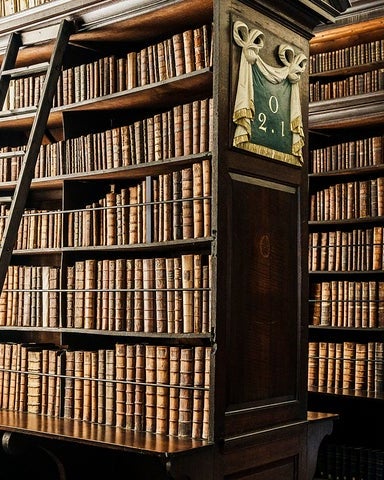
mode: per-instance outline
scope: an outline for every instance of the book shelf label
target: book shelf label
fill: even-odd
[[[233,142],[234,146],[275,159],[299,166],[303,163],[302,149],[304,145],[304,135],[300,99],[299,83],[301,75],[306,68],[307,58],[303,53],[296,53],[292,46],[285,44],[279,45],[277,49],[279,60],[282,66],[271,66],[262,59],[259,54],[265,44],[265,34],[257,29],[249,29],[247,25],[239,20],[234,23],[233,35],[235,43],[242,49],[233,118],[236,125]]]

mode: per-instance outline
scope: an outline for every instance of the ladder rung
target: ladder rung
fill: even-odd
[[[26,114],[36,113],[37,109],[37,107],[36,106],[33,106],[29,107],[19,108],[12,110],[4,110],[0,112],[0,118],[16,116]]]
[[[0,160],[3,159],[18,157],[23,156],[25,155],[25,151],[21,150],[16,150],[18,151],[1,152],[0,155]]]
[[[1,197],[0,195],[0,204],[8,204],[12,202],[12,198],[11,196]]]
[[[4,76],[8,76],[12,78],[18,78],[31,75],[31,74],[40,73],[48,70],[49,64],[48,62],[43,62],[41,63],[40,63],[24,67],[15,68],[3,71],[2,74]]]

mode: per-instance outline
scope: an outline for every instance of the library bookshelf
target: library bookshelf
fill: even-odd
[[[2,433],[2,463],[13,479],[24,467],[37,478],[103,478],[129,471],[136,479],[307,478],[319,431],[326,432],[332,416],[307,415],[306,367],[307,361],[307,258],[307,201],[307,153],[284,156],[284,160],[233,145],[235,125],[232,119],[243,43],[258,27],[268,43],[264,60],[281,69],[274,47],[287,42],[299,53],[298,62],[308,55],[308,41],[316,24],[332,19],[342,8],[342,2],[299,2],[293,13],[290,4],[276,7],[268,2],[193,0],[140,1],[54,1],[0,18],[0,48],[12,31],[22,31],[25,46],[18,57],[18,67],[47,60],[52,52],[52,28],[65,17],[77,26],[70,40],[27,201],[0,299],[0,429]],[[42,79],[36,74],[12,81],[0,121],[1,143],[0,192],[11,197],[21,168],[20,148],[24,145],[33,121],[30,109],[38,99]],[[297,97],[301,100],[304,136],[307,129],[307,99],[308,73],[304,68]],[[0,232],[5,229],[8,207],[1,204]],[[270,112],[277,113],[277,96],[270,97]]]
[[[330,478],[326,475],[344,478],[381,478],[383,470],[383,445],[376,433],[382,420],[383,382],[383,259],[383,132],[382,81],[383,69],[382,54],[384,34],[383,25],[384,11],[380,3],[352,2],[352,8],[342,15],[332,28],[320,28],[311,42],[311,65],[309,127],[312,133],[311,143],[309,185],[310,195],[309,249],[310,291],[309,348],[309,408],[338,413],[340,417],[333,434],[320,448],[316,478]]]

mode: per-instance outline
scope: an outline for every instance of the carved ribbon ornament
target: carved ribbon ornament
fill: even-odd
[[[300,100],[299,82],[307,64],[307,57],[302,53],[296,54],[293,48],[286,44],[280,44],[277,55],[282,65],[278,67],[270,66],[260,57],[260,53],[265,43],[265,36],[260,30],[248,28],[246,24],[240,21],[236,21],[233,30],[234,41],[242,50],[240,62],[239,74],[233,118],[236,126],[233,142],[234,146],[264,154],[280,160],[299,165],[303,163],[302,148],[304,144],[304,136]],[[289,131],[292,141],[289,145],[289,152],[276,150],[272,148],[253,144],[251,136],[252,123],[255,119],[255,114],[257,110],[258,92],[255,88],[255,75],[262,79],[265,85],[285,85],[285,92],[289,88],[291,98],[287,100],[289,119]]]

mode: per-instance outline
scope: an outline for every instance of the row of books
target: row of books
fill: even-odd
[[[370,42],[350,45],[340,49],[317,53],[310,56],[310,73],[322,73],[328,71],[372,63],[381,62],[384,55],[384,39],[379,39]]]
[[[60,268],[51,266],[25,266],[9,265],[3,289],[0,295],[0,326],[37,327],[59,327],[60,321],[59,309],[60,301],[60,295],[59,290],[61,282],[60,275]]]
[[[211,232],[211,181],[210,160],[204,160],[184,169],[144,180],[134,185],[124,188],[119,187],[114,184],[109,185],[109,191],[100,198],[81,209],[65,210],[28,209],[24,212],[18,232],[15,248],[19,250],[41,248],[60,248],[64,245],[72,247],[126,245],[149,242],[159,242],[180,239],[185,239],[209,236]],[[0,208],[0,237],[4,234],[9,208],[3,205]],[[66,235],[62,236],[64,216],[66,216]]]
[[[64,417],[72,418],[143,431],[183,437],[208,438],[209,408],[210,361],[211,347],[174,347],[137,344],[133,345],[118,344],[114,350],[99,350],[95,352],[75,352],[68,357],[67,351],[66,378],[73,378],[72,382],[67,383],[65,388]]]
[[[205,161],[172,173],[142,181],[130,187],[120,189],[112,185],[110,191],[98,200],[87,205],[84,209],[69,211],[68,220],[67,245],[72,247],[115,245],[124,245],[149,242],[157,242],[180,239],[185,239],[209,236],[211,231],[211,190],[210,161]]]
[[[23,214],[19,228],[15,248],[19,250],[41,248],[61,248],[62,244],[63,213],[56,210],[36,209],[26,209]],[[9,209],[4,203],[0,207],[0,239],[5,229],[7,217],[9,213]]]
[[[360,228],[349,231],[340,231],[342,230],[319,232],[311,232],[309,235],[309,270],[314,271],[318,270],[325,271],[358,271],[381,270],[384,268],[383,241],[383,227],[378,226],[371,228]]]
[[[0,401],[1,409],[37,413],[53,416],[61,416],[61,389],[61,377],[63,377],[63,369],[65,365],[63,361],[63,350],[52,344],[24,344],[9,342],[0,344]]]
[[[310,154],[310,167],[311,173],[318,173],[349,169],[366,167],[380,165],[384,164],[383,157],[383,136],[376,136],[362,139],[353,140],[312,150]]]
[[[100,97],[165,80],[211,66],[211,39],[210,26],[203,26],[198,28],[179,33],[154,45],[149,46],[137,52],[130,52],[120,57],[113,55],[99,59],[95,61],[63,70],[58,82],[56,93],[53,103],[53,107],[57,107]],[[37,104],[42,90],[45,75],[37,75],[11,80],[3,110],[11,110],[30,107]]]
[[[210,329],[209,315],[210,293],[210,257],[197,254],[186,254],[176,257],[162,257],[138,259],[89,260],[79,261],[67,268],[67,326],[78,328],[140,332],[177,333],[208,333]]]
[[[319,449],[315,477],[316,479],[339,480],[378,480],[384,478],[384,450],[377,449],[343,443],[334,443],[330,441],[326,441],[321,444]]]
[[[384,69],[376,69],[363,73],[349,76],[341,80],[321,80],[310,83],[309,89],[310,101],[315,102],[315,101],[332,100],[336,98],[341,98],[350,96],[370,93],[382,90],[384,87]]]
[[[311,284],[311,298],[310,302],[311,308],[311,312],[310,317],[312,325],[317,326],[347,327],[362,328],[384,328],[384,283],[376,281],[335,281],[315,282]]]
[[[208,333],[210,329],[209,311],[210,305],[210,257],[197,254],[186,254],[175,257],[91,260],[79,261],[65,269],[65,279],[60,279],[61,271],[59,267],[37,266],[10,266],[5,281],[4,288],[0,296],[0,326],[37,327],[60,327],[95,329],[115,331],[173,333]],[[60,304],[66,304],[66,318],[60,321]]]
[[[154,161],[159,161],[175,157],[210,151],[212,144],[211,122],[212,118],[212,99],[205,99],[177,106],[165,112],[132,123],[128,125],[61,141],[55,143],[42,145],[40,151],[35,170],[35,178],[41,178],[68,174],[89,172],[129,166]],[[0,166],[0,182],[17,181],[22,165],[22,156],[2,159]],[[0,153],[5,153],[11,151],[18,152],[22,151],[24,147],[1,147]]]
[[[374,396],[384,391],[383,374],[384,364],[384,344],[380,342],[356,343],[358,342],[345,341],[341,343],[336,342],[310,341],[308,345],[309,358],[308,359],[308,384],[309,388],[317,388],[319,391],[331,393],[363,395]]]
[[[384,177],[378,177],[373,179],[347,182],[333,184],[313,192],[310,197],[310,220],[321,221],[347,219],[382,216],[384,215]]]
[[[142,431],[182,437],[209,438],[209,396],[211,347],[198,346],[194,347],[139,344],[128,345],[116,344],[114,348],[91,351],[85,350],[70,350],[49,345],[0,343],[0,402],[3,409],[76,419],[84,421]]]
[[[49,2],[52,0],[0,0],[0,17],[6,16],[41,5]]]

